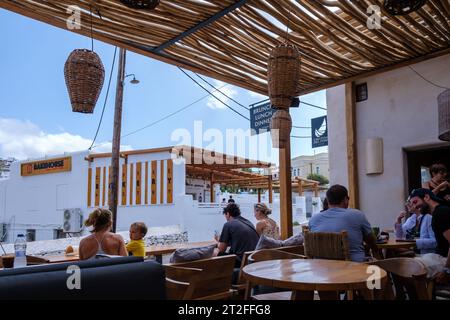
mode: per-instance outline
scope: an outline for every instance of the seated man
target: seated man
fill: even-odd
[[[361,211],[354,209],[348,209],[349,200],[348,191],[344,186],[338,185],[333,185],[327,190],[326,197],[329,205],[329,209],[313,215],[309,222],[309,227],[311,232],[338,232],[347,231],[348,235],[350,256],[352,261],[361,262],[365,262],[365,254],[364,241],[376,256],[378,254],[378,249],[376,246],[376,240],[372,232],[371,226],[365,216]]]
[[[443,200],[437,197],[431,190],[422,188],[420,189],[413,190],[410,196],[410,200],[414,207],[421,210],[423,212],[430,212],[432,217],[432,228],[436,237],[437,247],[436,252],[439,256],[433,259],[433,254],[422,256],[423,261],[430,270],[430,265],[426,262],[433,260],[438,266],[434,265],[433,268],[435,268],[437,272],[436,277],[437,283],[450,283],[450,207],[442,204]],[[434,275],[429,269],[429,277],[430,276]]]
[[[253,224],[248,220],[242,217],[239,206],[234,203],[230,203],[224,208],[223,213],[227,221],[224,225],[219,240],[218,247],[219,255],[224,254],[228,246],[230,247],[229,254],[235,254],[237,257],[235,267],[238,268],[240,267],[243,254],[247,251],[254,251],[259,240],[259,236]]]
[[[411,216],[402,224],[402,219],[406,216],[406,212],[402,212],[395,223],[395,227],[396,237],[399,239],[408,239],[415,240],[417,249],[420,254],[434,253],[436,248],[436,241],[433,229],[432,228],[432,216],[427,212],[423,212],[419,209],[413,208],[409,200],[406,207],[411,214]]]

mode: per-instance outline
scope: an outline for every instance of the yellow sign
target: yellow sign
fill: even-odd
[[[72,164],[71,161],[71,157],[66,157],[64,158],[58,158],[45,160],[26,163],[21,164],[21,176],[31,176],[45,174],[64,172],[71,171]]]

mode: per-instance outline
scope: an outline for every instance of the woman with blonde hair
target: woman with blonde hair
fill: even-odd
[[[123,238],[121,236],[111,232],[110,231],[112,224],[112,212],[106,209],[98,208],[91,212],[88,218],[84,223],[85,226],[93,228],[91,232],[92,234],[82,239],[79,246],[79,254],[80,260],[85,260],[94,258],[98,255],[104,254],[108,255],[127,256],[127,252]]]
[[[256,230],[259,235],[264,235],[278,240],[280,237],[279,228],[276,222],[272,219],[268,217],[271,213],[271,209],[269,209],[264,203],[259,203],[254,205],[254,213],[255,217],[258,221],[256,225]]]

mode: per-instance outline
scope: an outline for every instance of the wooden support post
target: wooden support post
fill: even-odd
[[[318,184],[316,184],[318,183],[314,184],[314,196],[317,197],[319,196]]]
[[[281,235],[282,239],[286,239],[292,236],[292,194],[291,171],[291,161],[290,142],[290,138],[288,138],[285,148],[279,149],[279,166],[280,188],[280,223]]]
[[[109,208],[112,213],[112,217],[113,223],[112,228],[112,232],[116,232],[117,220],[118,193],[119,171],[120,143],[121,129],[123,94],[123,90],[125,75],[126,50],[121,48],[119,54],[119,62],[117,79],[114,118],[113,137],[112,148],[111,165],[111,172],[112,174],[108,190],[109,195],[108,200],[108,204]]]
[[[297,180],[298,184],[298,192],[299,196],[303,196],[303,180]]]
[[[259,187],[257,191],[258,191],[258,203],[261,203],[261,190]]]
[[[214,185],[214,173],[211,173],[210,182],[210,202],[213,203],[215,202],[215,198]]]
[[[273,202],[273,194],[272,179],[272,175],[270,174],[268,178],[268,186],[269,200],[269,204],[272,204]]]
[[[357,147],[356,112],[355,87],[354,82],[348,82],[345,86],[345,92],[346,102],[345,106],[347,137],[347,152],[348,174],[348,180],[349,198],[350,196],[349,205],[352,208],[359,208],[359,193],[358,172]]]

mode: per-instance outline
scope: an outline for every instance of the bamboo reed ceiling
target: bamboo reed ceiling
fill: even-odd
[[[445,54],[450,52],[450,0],[428,0],[425,6],[410,15],[393,17],[382,11],[382,29],[367,29],[368,5],[378,4],[382,9],[382,0],[240,0],[163,0],[154,11],[136,10],[124,6],[120,1],[104,0],[1,0],[0,7],[67,30],[68,6],[75,5],[81,8],[81,29],[70,30],[90,37],[90,6],[92,10],[93,38],[193,71],[263,94],[267,94],[267,60],[272,48],[280,42],[284,42],[289,28],[288,40],[298,45],[302,56],[301,78],[298,93],[302,94],[322,89],[382,71]]]

